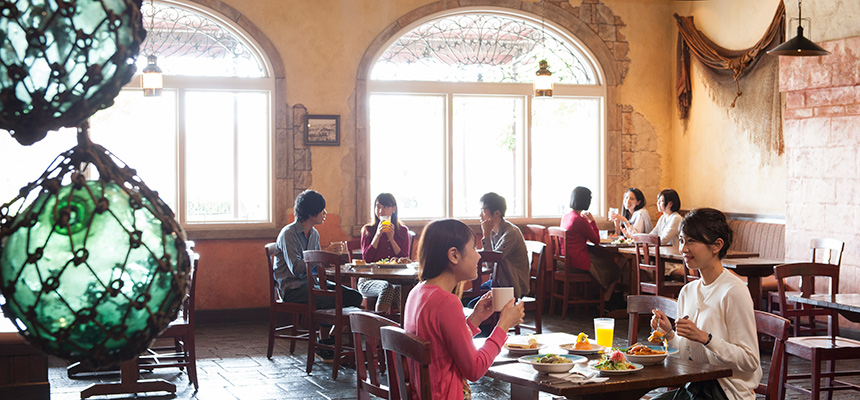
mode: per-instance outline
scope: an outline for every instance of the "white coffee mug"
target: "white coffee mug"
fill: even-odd
[[[491,289],[492,291],[492,296],[493,308],[495,312],[501,311],[504,306],[511,300],[514,299],[514,288],[510,287],[495,287]]]

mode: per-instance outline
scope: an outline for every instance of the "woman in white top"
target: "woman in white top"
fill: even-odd
[[[653,400],[673,399],[725,399],[736,400],[755,399],[754,390],[758,385],[762,375],[753,305],[749,292],[744,282],[723,267],[721,261],[732,242],[732,233],[722,212],[708,208],[693,210],[684,218],[680,228],[681,253],[688,266],[699,271],[701,279],[688,283],[681,289],[678,299],[678,318],[673,332],[671,322],[661,310],[655,309],[651,321],[652,329],[663,331],[670,347],[680,349],[679,357],[732,369],[732,376],[715,381],[691,382],[674,391],[667,392]]]
[[[679,249],[679,227],[683,218],[678,212],[681,206],[681,202],[678,193],[672,189],[665,189],[659,193],[657,200],[657,212],[661,214],[656,225],[650,232],[650,234],[659,236],[661,241],[661,245],[671,245],[675,247],[675,251]]]
[[[648,210],[644,208],[646,204],[645,198],[642,192],[638,188],[632,187],[625,192],[622,205],[622,214],[613,213],[609,215],[610,219],[615,222],[615,233],[622,232],[621,225],[625,228],[625,236],[632,238],[633,234],[648,232],[652,231],[652,224]]]

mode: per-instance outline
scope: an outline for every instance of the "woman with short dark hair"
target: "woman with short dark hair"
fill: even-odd
[[[565,253],[566,263],[576,271],[588,272],[606,290],[604,300],[609,300],[615,285],[621,277],[621,269],[615,262],[590,251],[587,241],[598,245],[600,240],[598,227],[591,213],[587,211],[590,206],[592,196],[591,191],[587,188],[580,186],[572,190],[570,204],[571,211],[563,216],[560,225],[566,231],[565,240]]]
[[[492,292],[485,293],[468,318],[464,316],[460,299],[452,293],[459,282],[474,280],[477,276],[477,265],[480,257],[475,247],[474,233],[462,222],[452,219],[433,221],[424,228],[419,245],[419,278],[421,282],[410,292],[405,306],[403,327],[406,331],[416,335],[429,342],[431,355],[430,376],[433,399],[457,399],[470,398],[471,390],[467,381],[476,381],[484,375],[505,343],[508,329],[522,322],[523,314],[523,303],[515,304],[512,299],[501,311],[497,325],[480,349],[476,349],[471,338],[481,331],[477,327],[493,313]],[[413,397],[419,398],[414,389],[420,387],[420,375],[416,365],[410,364],[410,377],[412,381]]]
[[[698,271],[702,278],[684,285],[678,296],[678,318],[674,331],[668,318],[661,310],[655,309],[651,321],[651,329],[660,330],[669,342],[669,346],[680,350],[680,358],[733,369],[733,376],[712,381],[688,383],[677,390],[663,394],[657,399],[755,399],[754,390],[758,385],[762,375],[753,303],[745,283],[734,274],[724,269],[721,262],[732,243],[733,234],[723,213],[715,209],[704,208],[693,210],[684,218],[680,226],[681,253],[687,266]]]

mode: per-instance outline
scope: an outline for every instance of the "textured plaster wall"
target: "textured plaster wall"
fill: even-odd
[[[346,239],[365,219],[356,217],[357,177],[355,161],[363,156],[356,146],[356,80],[362,57],[378,36],[395,21],[423,6],[435,3],[429,0],[317,0],[258,0],[254,1],[222,0],[249,21],[272,42],[284,64],[286,103],[275,107],[289,107],[287,126],[295,142],[287,152],[287,175],[296,189],[309,186],[326,195],[328,216],[326,223],[319,227],[322,243]],[[566,10],[593,10],[592,17],[613,15],[614,21],[600,24],[598,18],[585,22],[609,47],[623,78],[607,101],[607,106],[616,108],[617,120],[607,121],[607,129],[617,133],[607,158],[612,164],[607,166],[615,175],[610,181],[607,197],[610,205],[619,206],[623,188],[642,185],[651,207],[660,187],[669,185],[671,175],[663,172],[671,167],[672,97],[672,56],[674,49],[674,28],[671,22],[672,4],[664,0],[571,0],[552,3]],[[266,292],[266,275],[254,272],[265,268],[262,245],[276,238],[246,240],[198,240],[198,251],[202,254],[201,267],[207,270],[207,277],[199,282],[200,310],[267,306],[267,296],[253,295]],[[312,147],[306,150],[297,134],[293,108],[302,104],[310,114],[336,114],[341,116],[341,145],[337,147]],[[291,214],[294,193],[276,189],[278,203]],[[497,7],[526,8],[519,0],[506,0],[492,4]],[[460,0],[443,3],[468,7],[481,1]],[[627,121],[622,130],[621,113]],[[212,0],[196,0],[205,5]],[[624,166],[626,175],[618,172]]]
[[[715,104],[703,82],[695,60],[691,73],[693,89],[689,119],[685,122],[680,121],[673,101],[671,137],[672,145],[671,156],[672,162],[667,184],[678,190],[685,208],[708,206],[731,212],[785,215],[785,157],[772,152],[764,152],[750,141],[748,133],[731,118],[732,109]],[[762,36],[770,23],[780,0],[722,0],[706,2],[675,2],[675,12],[683,16],[692,15],[699,30],[720,46],[731,49],[745,49],[755,44]],[[672,18],[673,40],[676,41],[677,29]],[[665,90],[674,91],[674,83]],[[740,100],[737,107],[743,107],[744,103]]]

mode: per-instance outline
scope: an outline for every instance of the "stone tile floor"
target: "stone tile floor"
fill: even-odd
[[[205,399],[227,400],[234,399],[250,400],[273,399],[356,399],[356,379],[354,369],[343,366],[336,382],[331,380],[331,365],[316,362],[310,375],[305,373],[306,347],[299,342],[295,353],[290,356],[288,342],[277,340],[273,359],[266,359],[268,323],[254,323],[201,325],[197,327],[197,343],[199,391],[195,392],[185,373],[176,369],[166,368],[143,374],[146,379],[161,378],[177,384],[176,396],[160,393],[104,397],[98,396],[92,398]],[[83,379],[69,379],[66,373],[67,362],[57,358],[49,358],[49,372],[52,400],[79,399],[81,390],[94,383],[118,381],[118,373]],[[544,332],[564,332],[573,333],[593,331],[592,317],[586,313],[574,313],[562,322],[559,316],[544,316]],[[508,384],[497,382],[488,378],[483,378],[472,385],[474,399],[501,399],[510,397]],[[616,346],[626,346],[627,319],[617,319],[615,328]],[[792,373],[808,371],[808,364],[798,359],[789,363]],[[859,398],[857,392],[838,392],[833,399],[842,400]],[[762,356],[765,378],[770,367],[768,354]],[[788,399],[804,399],[798,394],[789,394]],[[648,335],[643,329],[639,337]]]

